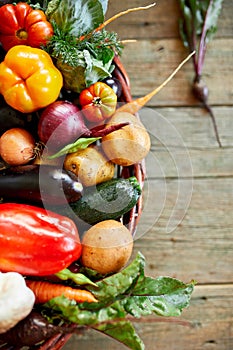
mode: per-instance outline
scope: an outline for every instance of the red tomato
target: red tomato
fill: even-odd
[[[111,87],[106,84],[102,82],[96,82],[89,87],[83,90],[80,94],[79,100],[82,107],[82,110],[87,120],[97,123],[111,117],[114,113],[116,109],[117,101],[117,96]]]
[[[38,48],[42,45],[46,43],[49,37],[53,36],[53,28],[51,24],[47,21],[46,16],[44,12],[40,10],[35,10],[26,3],[21,2],[15,5],[11,4],[6,4],[0,8],[0,41],[4,49],[7,51],[12,47],[16,45],[27,45]]]

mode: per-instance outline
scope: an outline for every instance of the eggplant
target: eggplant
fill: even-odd
[[[15,200],[25,203],[53,205],[55,206],[75,202],[82,196],[82,185],[74,174],[63,169],[59,169],[55,166],[47,165],[22,165],[8,168],[0,171],[0,196],[3,201]]]

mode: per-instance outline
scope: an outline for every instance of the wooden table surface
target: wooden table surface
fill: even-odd
[[[147,259],[147,274],[153,276],[166,275],[178,278],[186,282],[195,279],[197,283],[189,308],[185,310],[179,320],[191,322],[189,327],[176,322],[154,321],[149,318],[134,325],[145,344],[146,350],[233,350],[233,162],[233,5],[232,0],[225,0],[219,22],[218,31],[208,47],[203,76],[209,88],[209,101],[214,111],[221,142],[223,147],[219,149],[210,116],[193,97],[191,91],[191,84],[193,77],[192,62],[188,62],[166,87],[149,102],[143,112],[148,129],[151,133],[152,147],[147,162],[147,173],[146,190],[148,198],[137,233],[134,251],[140,250]],[[118,32],[120,39],[135,39],[136,41],[126,43],[122,59],[131,81],[132,93],[134,97],[141,96],[149,92],[163,82],[187,54],[179,37],[178,23],[180,15],[178,1],[174,0],[159,0],[155,6],[149,10],[129,14],[119,19],[107,28]],[[124,350],[124,346],[93,331],[87,331],[83,337],[73,336],[63,349],[67,350],[103,350]],[[108,16],[132,7],[148,5],[147,1],[132,0],[118,1],[110,0]]]

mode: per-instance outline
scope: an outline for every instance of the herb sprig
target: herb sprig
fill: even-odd
[[[47,17],[54,29],[54,34],[50,39],[44,48],[54,60],[57,67],[62,73],[64,82],[64,88],[74,92],[79,93],[85,88],[110,76],[114,68],[113,60],[116,53],[120,56],[123,46],[115,32],[110,32],[104,29],[104,20],[108,1],[104,0],[97,0],[94,4],[92,0],[81,0],[77,2],[76,0],[50,0],[46,10]]]
[[[54,29],[54,34],[48,43],[45,49],[53,58],[62,60],[65,63],[69,65],[74,67],[81,64],[83,56],[83,51],[87,49],[93,57],[107,63],[108,58],[115,52],[120,55],[122,51],[123,46],[115,32],[109,32],[104,29],[100,31],[96,32],[92,35],[82,39],[83,40],[78,39],[74,36],[68,32],[64,31],[55,24],[57,23],[53,23]]]

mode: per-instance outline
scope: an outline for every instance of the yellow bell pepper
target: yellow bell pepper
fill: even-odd
[[[45,107],[55,101],[58,97],[63,83],[62,73],[55,67],[51,58],[44,50],[23,45],[18,45],[11,48],[7,53],[4,60],[0,65],[0,94],[2,94],[7,104],[13,108],[23,113],[30,113],[39,109]]]

